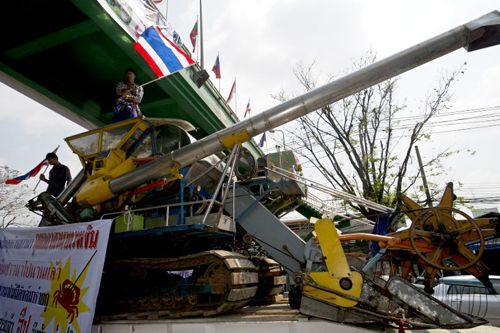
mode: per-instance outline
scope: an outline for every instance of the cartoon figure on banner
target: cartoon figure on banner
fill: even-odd
[[[59,290],[55,291],[54,295],[54,299],[52,303],[53,307],[57,307],[58,302],[68,313],[67,319],[71,317],[70,322],[71,324],[76,316],[78,318],[79,311],[77,306],[79,302],[80,294],[80,288],[68,279],[66,279],[63,284],[59,286]]]
[[[68,258],[61,271],[61,280],[57,279],[51,280],[51,306],[47,306],[40,316],[45,319],[43,324],[46,328],[54,320],[54,327],[60,327],[62,333],[66,333],[69,324],[71,325],[76,333],[81,333],[79,320],[81,314],[92,310],[82,301],[90,287],[82,287],[91,262],[98,250],[96,250],[79,275],[75,269],[71,275],[71,257]],[[59,267],[63,263],[59,261]],[[51,268],[54,266],[51,261]],[[61,307],[66,310],[62,311]]]

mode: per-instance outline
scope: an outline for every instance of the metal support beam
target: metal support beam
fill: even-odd
[[[58,45],[72,41],[99,31],[100,29],[94,22],[89,20],[44,36],[6,51],[5,52],[6,56],[13,60],[18,60],[54,47],[58,46]]]

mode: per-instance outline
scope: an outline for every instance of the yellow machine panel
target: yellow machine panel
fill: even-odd
[[[311,272],[304,278],[304,294],[329,303],[344,307],[353,307],[358,303],[356,299],[360,297],[363,283],[363,279],[360,273],[351,271],[340,242],[334,223],[328,219],[321,219],[316,222],[315,229],[328,271],[326,272]]]

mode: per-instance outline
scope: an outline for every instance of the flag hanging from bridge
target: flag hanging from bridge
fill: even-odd
[[[162,77],[180,70],[195,63],[192,59],[162,33],[161,29],[157,26],[151,26],[145,30],[133,46],[146,61],[151,68],[158,77]]]

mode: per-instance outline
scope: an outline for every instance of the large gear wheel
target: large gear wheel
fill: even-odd
[[[400,195],[402,211],[413,221],[409,230],[409,238],[413,250],[425,263],[435,268],[450,271],[457,271],[466,269],[476,264],[480,259],[484,251],[485,243],[484,236],[478,223],[466,214],[456,209],[452,208],[453,194],[453,188],[452,183],[449,183],[439,205],[435,207],[425,208],[422,207],[404,195]],[[469,247],[473,240],[477,248],[474,252]],[[429,246],[422,250],[421,243],[425,243]],[[464,219],[457,220],[456,216],[460,216]]]

